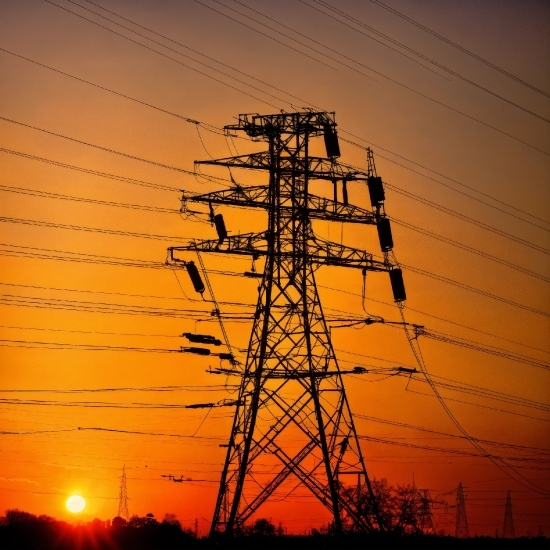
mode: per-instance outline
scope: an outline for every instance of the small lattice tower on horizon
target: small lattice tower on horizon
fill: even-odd
[[[118,516],[128,520],[129,516],[128,507],[127,500],[128,502],[126,477],[125,468],[124,464],[121,478],[119,494],[119,499]]]
[[[456,498],[456,519],[455,538],[468,538],[470,537],[467,517],[466,513],[464,492],[461,481],[457,489]]]
[[[420,528],[424,534],[435,534],[435,529],[433,519],[433,514],[431,505],[432,503],[431,494],[430,496],[429,490],[425,489],[421,491],[421,501],[420,524]]]
[[[508,538],[512,539],[515,538],[515,532],[513,519],[512,508],[511,493],[512,492],[508,491],[506,499],[504,520],[502,536],[504,538]]]

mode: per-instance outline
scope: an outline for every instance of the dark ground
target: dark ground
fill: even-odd
[[[59,522],[42,524],[0,525],[0,550],[174,550],[178,549],[219,550],[314,550],[322,549],[333,550],[344,549],[348,550],[441,549],[545,549],[549,548],[548,541],[545,537],[527,539],[521,538],[510,540],[485,537],[477,537],[469,539],[456,539],[452,537],[426,536],[344,536],[340,538],[328,536],[259,536],[255,535],[226,540],[218,540],[196,539],[191,535],[174,526],[158,524],[153,529],[124,527],[116,529],[96,529],[88,527],[75,527]]]

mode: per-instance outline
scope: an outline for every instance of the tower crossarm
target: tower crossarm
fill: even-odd
[[[308,260],[313,264],[356,268],[368,270],[385,272],[390,270],[393,266],[386,262],[375,260],[371,254],[365,251],[313,237],[308,241]],[[269,253],[268,232],[259,232],[227,237],[222,244],[217,240],[195,240],[185,246],[172,247],[168,249],[170,262],[186,262],[177,256],[178,252],[190,251],[224,253],[238,255],[250,255],[254,257],[267,256]],[[274,254],[281,259],[292,259],[295,255],[292,249],[292,241],[283,242],[288,239],[279,239],[281,249]]]
[[[311,194],[308,194],[308,214],[309,218],[351,223],[367,224],[376,225],[377,218],[374,212],[360,207]],[[238,186],[230,189],[186,197],[185,193],[181,200],[209,204],[219,204],[255,208],[269,209],[269,186],[252,186],[242,187]],[[282,192],[280,196],[280,209],[290,211],[293,207],[294,198],[291,193]]]
[[[275,134],[283,135],[286,134],[292,135],[298,132],[302,133],[307,132],[311,137],[323,134],[327,126],[334,126],[334,112],[305,110],[297,113],[290,113],[282,112],[274,114],[262,115],[255,113],[240,114],[238,120],[237,124],[226,125],[224,128],[226,132],[244,131],[250,137],[254,140],[266,140]]]
[[[319,179],[332,180],[336,179],[357,180],[367,180],[367,174],[341,164],[330,158],[310,156],[306,158],[302,157],[286,156],[281,156],[278,164],[276,170],[279,174],[307,175],[309,179]],[[232,168],[243,168],[268,171],[273,169],[271,157],[269,151],[261,152],[219,159],[196,161],[196,164],[214,165]]]

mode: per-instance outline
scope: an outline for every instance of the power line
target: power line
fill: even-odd
[[[77,430],[84,431],[97,431],[119,433],[140,435],[153,436],[169,437],[182,438],[187,438],[207,440],[216,441],[225,441],[225,438],[214,437],[198,436],[179,434],[161,433],[155,432],[137,431],[129,430],[113,429],[101,427],[78,427]]]
[[[487,388],[450,379],[445,377],[435,375],[432,377],[436,380],[435,384],[442,388],[457,392],[468,394],[484,398],[533,409],[549,412],[550,407],[547,403],[535,401],[531,399],[526,398],[501,392]],[[425,379],[421,376],[412,372],[411,379],[422,383],[426,383]]]
[[[411,172],[419,175],[442,186],[479,203],[529,224],[533,226],[546,231],[550,231],[550,229],[544,227],[519,216],[506,211],[481,199],[477,198],[450,185],[444,183],[439,180],[411,168],[377,153],[377,156]],[[395,153],[381,147],[382,150],[387,151],[406,161],[455,183],[480,195],[488,198],[506,207],[526,215],[543,223],[550,224],[547,220],[540,218],[515,206],[509,204],[460,181],[456,180]],[[352,141],[344,138],[343,141],[368,152],[369,148]],[[365,139],[359,137],[357,138],[368,143]],[[357,137],[344,131],[342,132]]]
[[[394,217],[391,217],[391,221],[398,225],[402,226],[445,243],[449,245],[474,254],[489,260],[520,272],[546,282],[550,282],[550,278],[513,263],[507,261],[477,249],[468,246],[438,234],[400,220],[398,220]]]
[[[494,411],[499,413],[503,413],[539,421],[546,422],[550,422],[547,418],[543,418],[513,411],[498,408],[469,401],[460,400],[455,398],[445,397],[445,401],[450,401],[486,409]],[[435,395],[416,391],[410,389],[406,386],[406,391],[427,397],[438,398]],[[415,379],[415,381],[423,383],[430,384],[424,379]]]
[[[172,187],[164,185],[126,177],[114,174],[106,173],[61,162],[54,160],[29,154],[24,152],[12,150],[4,148],[0,148],[0,152],[1,152],[24,158],[41,162],[59,167],[81,172],[88,174],[135,185],[151,188],[164,191],[174,192],[182,192],[179,188]]]
[[[407,265],[401,264],[402,267],[416,273],[457,287],[483,296],[529,312],[546,317],[550,317],[550,313],[516,302],[469,285],[422,269]]]
[[[149,348],[126,346],[114,346],[87,344],[67,343],[36,341],[5,339],[0,339],[0,346],[9,347],[36,348],[50,349],[69,350],[94,351],[106,351],[129,352],[158,353],[182,353],[180,349]]]
[[[493,355],[511,360],[515,362],[519,362],[543,369],[550,370],[549,365],[531,357],[516,353],[496,347],[484,345],[473,341],[455,337],[431,330],[422,330],[418,334],[428,338],[442,342],[462,347],[476,351]]]
[[[44,129],[0,116],[0,120],[17,125],[45,133],[57,137],[64,139],[117,155],[134,160],[136,160],[159,167],[190,175],[195,175],[195,172],[178,167],[168,165],[133,155],[132,155],[118,151],[80,140]]]
[[[95,199],[84,197],[80,197],[44,191],[28,188],[16,187],[0,185],[0,191],[51,199],[73,201],[115,207],[140,210],[161,213],[171,213],[179,214],[180,210],[168,208],[145,205],[140,205]]]
[[[104,11],[112,14],[123,20],[128,22],[170,42],[186,49],[200,56],[210,60],[231,70],[258,82],[268,87],[268,88],[276,90],[296,100],[303,101],[300,97],[294,95],[276,86],[251,75],[232,66],[202,53],[197,50],[146,27],[135,22],[88,0],[84,0]],[[212,126],[219,134],[222,129]],[[99,16],[101,16],[95,12],[91,12]]]
[[[274,105],[249,93],[229,84],[191,66],[169,56],[135,40],[103,25],[74,12],[64,7],[60,6],[49,0],[43,0],[46,2],[78,17],[125,39],[144,48],[193,71],[243,94],[271,107],[278,108]],[[193,60],[197,63],[204,65],[201,61]],[[84,6],[78,6],[90,12]],[[261,92],[267,95],[272,95],[267,92]],[[157,43],[151,39],[144,37],[150,41]],[[140,34],[135,31],[130,31],[138,35]],[[239,80],[234,77],[229,77],[237,81]],[[122,27],[119,23],[113,22],[115,24]],[[212,68],[215,71],[220,72],[219,70]],[[104,17],[96,13],[100,17]],[[247,85],[244,81],[243,84]],[[163,46],[168,49],[170,48]],[[179,55],[184,55],[180,53]]]
[[[495,227],[465,215],[461,213],[424,198],[385,181],[384,185],[391,190],[408,198],[426,205],[458,219],[474,225],[512,241],[547,255],[550,255],[550,250],[531,242],[501,230]]]
[[[149,103],[144,102],[96,84],[43,64],[7,50],[0,48],[0,50],[43,67],[90,85],[97,87],[101,89],[160,111],[164,113],[178,118],[187,122],[202,126],[211,131],[218,130],[216,127],[197,121],[188,118],[155,106]],[[493,197],[459,181],[439,173],[389,150],[375,145],[382,150],[387,151],[426,170],[430,171],[473,191],[489,198],[512,209],[520,212],[545,223],[550,223],[527,212]],[[390,159],[382,156],[380,157],[399,166],[429,179],[448,188],[456,191],[456,189],[428,176]],[[128,19],[122,18],[128,21],[155,34],[160,34]],[[183,47],[188,47],[162,35],[158,35]],[[342,140],[358,147],[364,149],[361,145],[349,140]],[[364,141],[364,139],[344,131],[343,132]],[[479,200],[481,203],[494,208],[491,204]],[[301,101],[307,103],[305,100],[292,96]],[[471,195],[465,194],[464,195],[475,200]],[[249,77],[258,80],[250,75],[243,73]],[[510,213],[503,211],[499,209],[500,211],[510,215]],[[264,84],[269,85],[269,84],[259,80]],[[516,218],[526,221],[522,218],[518,217]],[[232,70],[239,71],[232,67]],[[542,227],[535,224],[536,227]]]
[[[407,309],[428,317],[435,319],[476,332],[505,341],[525,347],[548,354],[550,351],[539,348],[514,340],[485,331],[438,316],[407,306]],[[354,293],[350,291],[321,285],[317,285],[321,288],[324,288],[332,291],[339,292],[359,297],[362,297],[362,294]],[[395,304],[379,300],[369,297],[365,297],[365,299],[371,301],[387,306],[396,308]]]
[[[550,97],[550,94],[530,84],[518,77],[501,68],[480,56],[470,51],[449,39],[417,22],[393,8],[378,0],[369,0],[384,9],[405,20],[411,24],[430,34],[435,37],[469,56],[503,74],[506,76],[519,83],[546,97]]]
[[[219,385],[195,385],[191,386],[187,385],[163,386],[139,387],[123,387],[101,388],[58,389],[1,389],[0,393],[56,393],[63,394],[102,393],[125,392],[168,392],[191,391],[224,391],[229,387],[239,387],[236,385]]]
[[[160,240],[167,240],[171,241],[175,240],[180,241],[187,241],[189,238],[181,237],[176,237],[164,235],[141,233],[110,229],[66,224],[19,218],[13,218],[0,216],[0,223],[7,223],[29,225],[43,227],[76,231],[81,231],[97,233],[120,236]]]
[[[162,296],[156,295],[130,293],[103,291],[84,289],[78,289],[62,287],[48,287],[36,285],[30,285],[2,282],[0,282],[0,285],[5,286],[27,288],[43,290],[50,290],[64,292],[71,292],[91,294],[96,294],[120,296],[154,299],[188,301],[204,304],[204,301],[192,299],[185,297]],[[253,308],[257,305],[241,302],[235,302],[219,301],[218,304],[227,305],[238,307]],[[137,334],[141,336],[156,336],[152,335]],[[112,333],[114,334],[118,334],[122,335],[122,333]],[[156,335],[157,336],[167,336],[165,335]]]
[[[78,289],[62,287],[48,287],[36,285],[30,285],[2,282],[0,282],[0,285],[16,287],[29,288],[43,290],[49,290],[67,292],[72,292],[94,294],[99,294],[121,296],[170,300],[198,302],[204,305],[204,301],[200,300],[196,300],[184,297],[179,297],[154,295],[130,293],[103,291],[84,289]],[[227,302],[221,301],[217,303],[225,305],[230,305],[238,307],[255,307],[255,304],[251,304],[238,302]]]
[[[392,78],[361,63],[354,61],[356,63],[366,68],[379,76],[405,89],[414,93],[419,96],[459,114],[469,119],[479,123],[500,133],[506,135],[547,155],[550,154],[514,136],[478,119],[433,98]],[[238,20],[233,18],[222,12],[204,4],[198,0],[194,1],[219,14],[275,41],[279,42],[278,40]],[[241,13],[234,9],[223,6],[230,10],[240,14],[248,19],[255,21],[259,24],[277,33],[303,45],[311,50],[318,51],[308,46],[297,40],[287,36],[285,34]],[[361,74],[365,74],[355,69],[351,69]],[[332,51],[335,51],[325,45],[324,47]],[[337,52],[342,58],[346,56]],[[347,67],[343,62],[338,62]],[[544,119],[546,122],[550,122],[548,119]],[[218,3],[217,0],[212,0]],[[534,116],[540,116],[535,114]]]
[[[173,308],[163,308],[135,305],[131,305],[111,303],[107,303],[95,301],[82,301],[53,298],[39,298],[30,296],[26,296],[7,294],[0,294],[0,303],[4,305],[19,306],[36,308],[59,309],[73,311],[83,311],[95,313],[108,313],[130,315],[142,315],[181,318],[211,317],[211,311],[205,310]]]
[[[367,36],[374,41],[382,45],[400,55],[408,59],[414,63],[420,66],[438,76],[446,80],[450,80],[445,77],[421,62],[411,57],[399,50],[390,46],[389,45],[370,36]],[[282,27],[288,29],[297,34],[305,37],[309,39],[307,36],[268,16],[242,3],[237,0],[234,1],[247,9],[256,13],[267,19],[272,21],[276,23]],[[313,41],[319,44],[319,42]]]
[[[0,247],[9,247],[24,250],[3,250],[0,248],[0,255],[11,256],[23,256],[41,259],[46,259],[62,261],[71,261],[89,263],[117,265],[122,265],[130,267],[168,268],[165,264],[116,257],[88,254],[15,245],[11,245],[0,243]],[[541,316],[550,317],[549,313],[524,305],[455,280],[418,268],[402,264],[403,267],[411,271],[480,295]],[[53,252],[67,255],[61,256],[54,254],[43,254],[43,252]]]
[[[505,457],[493,454],[480,454],[460,449],[423,445],[407,442],[398,441],[375,437],[371,436],[359,435],[360,439],[366,440],[371,442],[417,449],[427,450],[435,452],[454,454],[470,457],[478,457],[491,458],[497,460],[504,460],[518,462],[524,462],[539,463],[544,464],[548,462],[546,458],[527,457],[505,456]]]
[[[417,56],[451,75],[476,88],[500,100],[537,118],[550,123],[550,120],[526,108],[519,104],[504,97],[465,77],[459,73],[409,47],[386,35],[339,9],[335,8],[321,0],[310,0],[316,3],[346,19],[366,29]],[[351,25],[325,12],[317,7],[307,4],[304,0],[300,0],[300,2],[326,16],[365,36],[372,38]]]
[[[462,435],[452,434],[431,429],[422,426],[414,425],[382,418],[355,413],[354,416],[368,421],[414,430],[420,431],[462,440],[467,439]],[[511,444],[503,442],[473,438],[480,442],[496,446],[509,448],[546,455],[550,454],[550,452],[546,449],[535,447]]]

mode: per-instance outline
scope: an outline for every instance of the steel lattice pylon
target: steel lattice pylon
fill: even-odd
[[[228,236],[222,232],[218,240],[194,241],[188,245],[168,249],[171,262],[187,262],[179,253],[190,251],[224,253],[266,258],[245,365],[239,372],[241,379],[238,401],[210,534],[238,532],[262,503],[293,476],[313,493],[333,514],[336,532],[346,528],[364,532],[380,527],[376,506],[365,507],[363,495],[372,491],[342,379],[343,371],[339,368],[316,286],[315,271],[319,265],[333,265],[375,271],[397,271],[385,251],[383,260],[377,261],[367,252],[319,239],[313,232],[311,219],[319,219],[377,225],[384,218],[383,199],[372,202],[373,209],[364,209],[348,204],[347,182],[377,179],[371,154],[369,158],[369,172],[363,173],[337,162],[339,154],[334,118],[326,112],[306,111],[271,115],[240,115],[238,124],[226,127],[226,132],[244,132],[255,141],[267,141],[268,151],[203,162],[207,164],[268,171],[269,185],[244,187],[236,184],[230,189],[186,198],[213,206],[220,204],[265,209],[268,214],[268,229],[263,232]],[[319,179],[333,181],[335,191],[334,201],[309,193],[310,181]],[[309,154],[309,139],[321,136],[325,138],[327,157],[314,157]],[[270,459],[278,466],[272,475],[260,470]],[[343,202],[338,202],[336,191],[341,183]]]
[[[129,518],[129,514],[127,502],[128,501],[126,477],[125,468],[124,464],[121,477],[119,495],[119,504],[117,517],[124,517],[127,521]]]
[[[465,499],[463,487],[461,482],[460,482],[456,492],[456,514],[455,537],[458,538],[469,538],[470,536],[465,504]]]
[[[515,532],[513,519],[512,504],[511,493],[512,492],[508,491],[506,499],[505,508],[505,513],[503,527],[502,538],[515,538]]]

